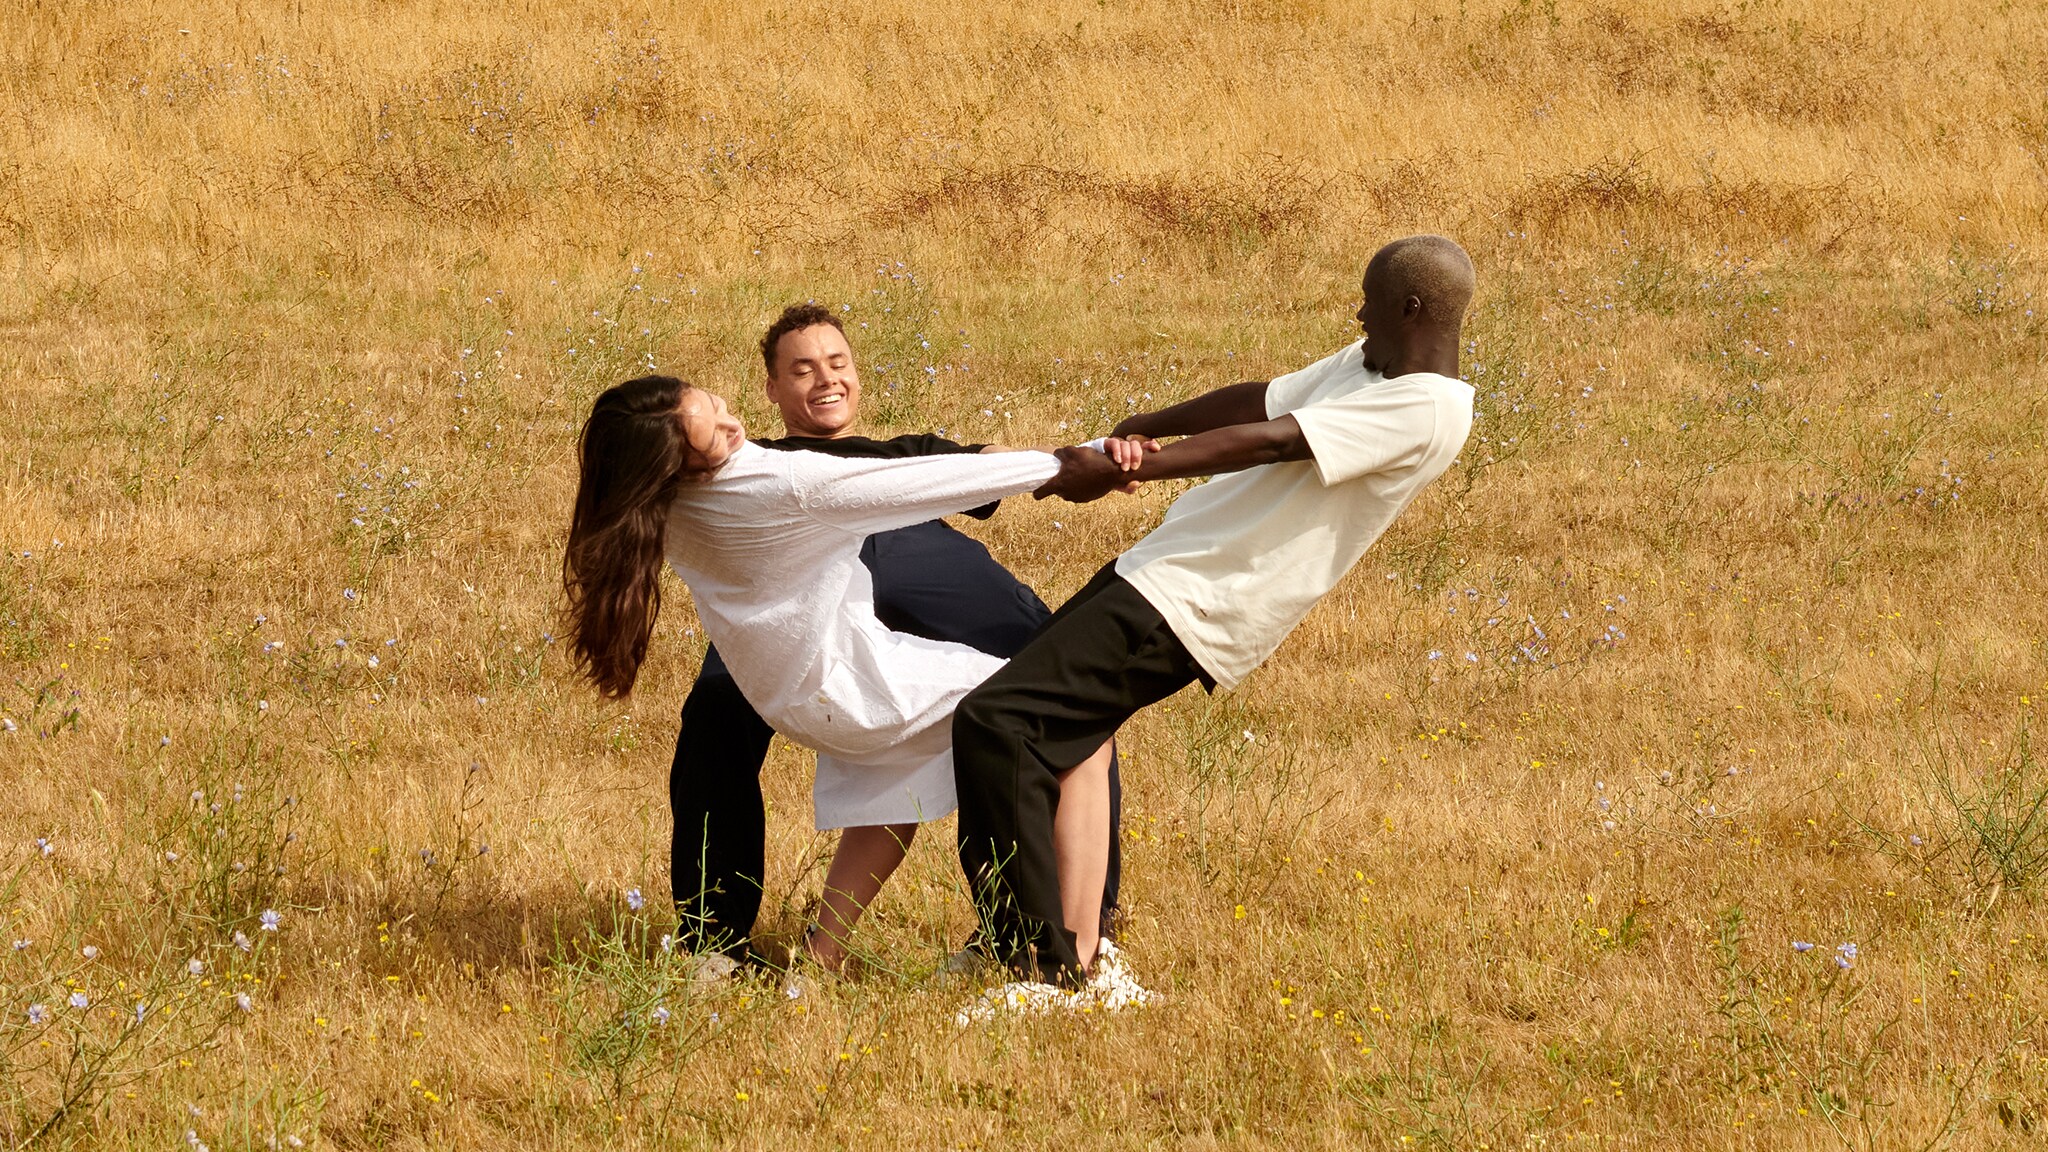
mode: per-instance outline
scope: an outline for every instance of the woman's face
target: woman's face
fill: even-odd
[[[678,415],[689,450],[688,465],[692,471],[710,473],[719,468],[744,441],[744,429],[738,418],[730,412],[724,398],[694,386],[684,391],[678,405]]]

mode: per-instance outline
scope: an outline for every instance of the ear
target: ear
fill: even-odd
[[[1419,297],[1411,294],[1404,298],[1402,306],[1402,315],[1404,320],[1413,320],[1419,317],[1423,311],[1423,304]]]

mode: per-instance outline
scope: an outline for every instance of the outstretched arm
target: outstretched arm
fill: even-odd
[[[1002,497],[1032,490],[1060,470],[1053,456],[1042,452],[1021,451],[991,455],[959,454],[897,458],[837,458],[814,453],[786,453],[785,466],[802,509],[818,521],[861,536],[899,528],[971,509]]]
[[[1122,474],[1123,479],[1143,482],[1220,474],[1273,463],[1312,459],[1310,446],[1293,414],[1270,420],[1237,423],[1192,435],[1143,456],[1135,470]]]
[[[1265,422],[1268,418],[1266,407],[1267,381],[1252,381],[1221,387],[1184,402],[1153,412],[1132,415],[1118,424],[1112,433],[1118,437],[1137,435],[1155,438],[1162,436],[1189,436],[1235,425]]]
[[[1034,492],[1035,497],[1060,496],[1077,503],[1091,501],[1124,484],[1233,472],[1265,464],[1312,459],[1309,444],[1293,414],[1276,419],[1235,424],[1190,436],[1140,457],[1135,469],[1128,470],[1093,449],[1061,450],[1062,472]]]

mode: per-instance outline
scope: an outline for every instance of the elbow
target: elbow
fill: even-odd
[[[1291,416],[1269,422],[1256,448],[1260,464],[1277,463],[1312,459],[1310,447],[1298,423]]]

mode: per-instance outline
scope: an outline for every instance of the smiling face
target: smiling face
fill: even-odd
[[[766,388],[769,399],[779,408],[790,435],[827,438],[851,435],[861,388],[849,343],[839,329],[829,324],[816,324],[783,334],[777,344]]]
[[[744,441],[744,429],[738,418],[732,414],[723,398],[700,388],[686,388],[679,399],[677,413],[689,451],[687,469],[692,472],[707,474],[719,468]]]

